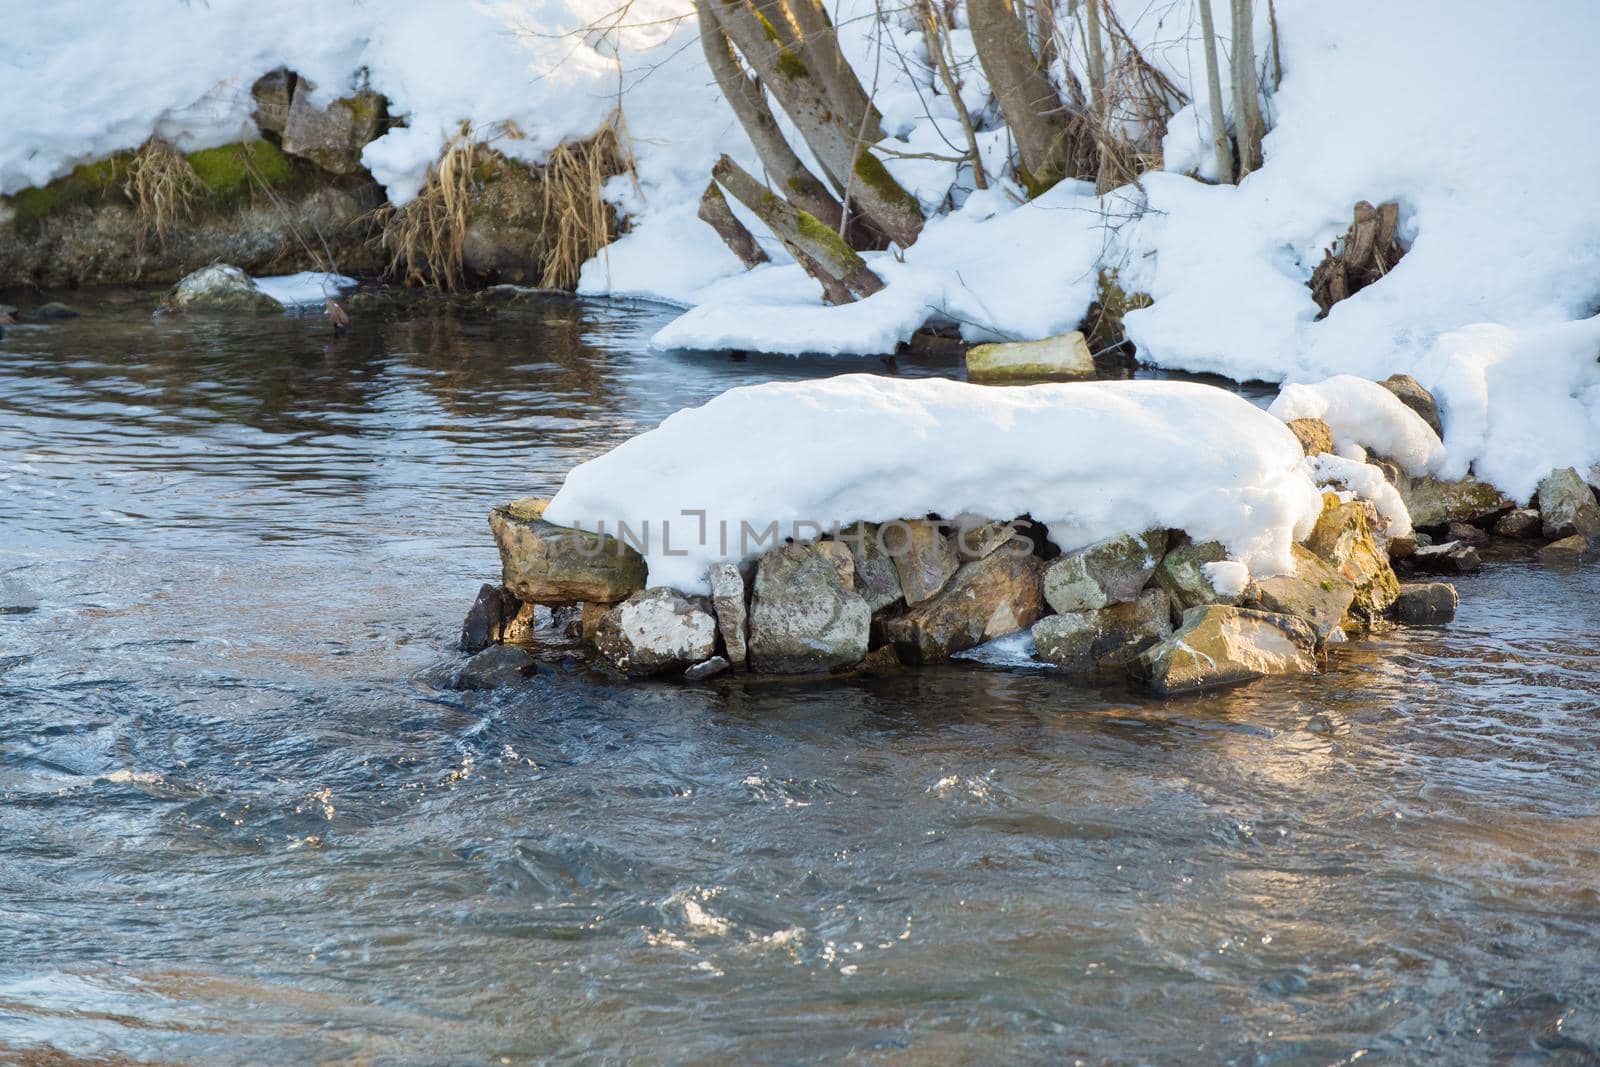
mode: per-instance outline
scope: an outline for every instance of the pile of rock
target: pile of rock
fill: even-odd
[[[714,563],[705,579],[709,597],[647,584],[647,567],[638,550],[612,536],[557,526],[544,520],[545,500],[525,499],[494,509],[489,519],[502,559],[502,586],[485,586],[462,634],[464,651],[528,638],[536,604],[568,613],[584,639],[615,669],[631,676],[674,674],[695,682],[732,669],[774,674],[822,674],[895,664],[931,664],[1004,636],[1030,630],[1038,658],[1083,679],[1134,678],[1161,695],[1194,692],[1272,675],[1315,672],[1327,647],[1382,626],[1442,624],[1453,619],[1459,597],[1451,584],[1429,580],[1402,582],[1399,574],[1465,574],[1479,567],[1478,549],[1492,537],[1548,539],[1547,558],[1583,558],[1600,538],[1600,503],[1576,470],[1555,471],[1542,482],[1533,508],[1518,508],[1485,483],[1409,477],[1381,457],[1373,457],[1410,509],[1416,530],[1401,537],[1371,502],[1348,493],[1325,492],[1322,511],[1310,533],[1292,548],[1295,573],[1255,579],[1217,541],[1197,541],[1180,530],[1157,529],[1121,534],[1064,554],[1051,545],[1048,530],[1026,517],[925,516],[845,527],[811,540],[779,543],[751,561]],[[1289,424],[1309,456],[1332,451],[1332,431],[1316,418]],[[1431,424],[1438,425],[1432,398],[1412,379],[1383,383]]]
[[[631,676],[677,673],[692,681],[737,668],[770,674],[818,674],[891,663],[934,663],[997,638],[1031,629],[1040,658],[1087,679],[1133,675],[1160,693],[1190,692],[1273,674],[1315,671],[1321,649],[1386,617],[1402,598],[1370,505],[1329,494],[1315,531],[1296,551],[1299,573],[1246,584],[1227,580],[1242,571],[1216,542],[1195,543],[1180,531],[1156,530],[1114,537],[1071,553],[1055,553],[1042,529],[1027,519],[921,518],[848,527],[814,541],[787,541],[746,564],[718,563],[709,572],[709,598],[646,584],[645,562],[633,548],[611,536],[554,526],[543,519],[544,500],[526,499],[494,509],[489,520],[503,559],[503,586],[485,586],[462,637],[468,652],[527,633],[533,604],[577,611],[584,635],[611,666]],[[1449,614],[1437,610],[1425,621],[1443,621]]]

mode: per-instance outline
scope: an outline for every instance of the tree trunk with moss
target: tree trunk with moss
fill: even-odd
[[[892,176],[865,143],[879,133],[876,113],[839,50],[832,27],[813,33],[802,32],[801,22],[814,25],[827,20],[819,7],[796,16],[795,4],[817,2],[809,0],[705,0],[696,8],[702,20],[711,17],[788,115],[838,192],[849,189],[851,205],[884,237],[906,248],[915,242],[924,221],[919,203]]]
[[[831,304],[842,304],[880,291],[884,284],[844,240],[814,217],[779,197],[727,156],[722,156],[713,169],[713,177],[728,193],[744,204],[780,239],[802,267],[822,285],[825,297]]]
[[[1008,0],[968,0],[968,19],[978,57],[1016,141],[1022,167],[1022,179],[1030,194],[1037,195],[1063,179],[1078,176],[1073,162],[1072,117],[1044,71],[1030,43],[1026,26]]]
[[[712,227],[747,269],[769,262],[769,258],[750,232],[733,213],[716,181],[710,181],[700,201],[698,217]]]

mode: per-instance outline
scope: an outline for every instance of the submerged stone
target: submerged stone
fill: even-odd
[[[714,656],[690,667],[684,673],[684,680],[691,683],[698,682],[722,673],[730,668],[729,660],[721,656]]]
[[[508,628],[518,616],[523,606],[520,600],[502,587],[484,583],[464,621],[458,644],[459,651],[471,654],[503,641]]]
[[[1540,548],[1538,553],[1540,560],[1548,564],[1570,565],[1582,562],[1593,550],[1593,544],[1579,533],[1552,542]]]
[[[596,648],[616,667],[629,675],[642,676],[691,665],[711,658],[715,652],[716,624],[707,601],[700,598],[691,598],[666,587],[655,587],[634,594],[601,616],[594,640]]]
[[[977,345],[967,352],[966,363],[969,376],[975,380],[1007,378],[1091,378],[1095,373],[1093,358],[1083,334],[1077,330],[1035,341],[996,343]]]
[[[451,688],[461,690],[490,690],[518,684],[537,672],[539,664],[536,658],[525,649],[508,645],[495,645],[477,653],[452,675],[448,683]]]
[[[883,620],[884,638],[894,645],[901,660],[912,663],[937,662],[959,652],[1032,626],[1047,611],[1040,591],[1044,563],[1035,556],[1000,551],[962,566],[944,592],[894,618]]]
[[[867,653],[872,612],[864,598],[846,584],[835,556],[816,544],[796,543],[776,547],[761,557],[756,569],[749,619],[748,656],[754,670],[775,673],[805,673],[836,670],[858,664]]]
[[[1432,625],[1450,622],[1455,616],[1458,604],[1458,595],[1454,586],[1448,583],[1432,582],[1428,583],[1403,583],[1393,608],[1395,620],[1407,625]]]
[[[191,273],[180,281],[164,302],[166,307],[183,310],[211,310],[262,313],[283,311],[282,305],[258,288],[255,282],[240,268],[224,264],[214,264]]]
[[[532,603],[562,605],[583,602],[612,605],[645,587],[646,565],[638,551],[609,535],[560,527],[542,520],[547,501],[537,498],[524,498],[492,509],[488,520],[500,552],[504,586],[520,599]]]
[[[1316,670],[1314,654],[1316,635],[1308,624],[1292,615],[1219,605],[1204,605],[1186,611],[1181,627],[1166,639],[1149,648],[1133,661],[1132,672],[1159,695],[1178,695],[1239,684],[1268,675],[1310,673]]]

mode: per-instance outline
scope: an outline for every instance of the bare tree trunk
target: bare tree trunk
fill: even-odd
[[[968,20],[978,56],[1015,138],[1022,165],[1022,179],[1031,195],[1038,195],[1063,178],[1076,176],[1072,161],[1071,118],[1030,47],[1027,28],[1006,0],[968,0]]]
[[[783,243],[804,269],[821,283],[828,303],[841,304],[881,291],[883,284],[853,249],[814,217],[778,197],[724,154],[713,168],[713,177],[727,192],[746,205]]]
[[[952,102],[963,130],[973,171],[975,188],[986,190],[988,183],[972,120],[960,92],[960,88],[946,55],[947,28],[934,0],[922,0],[922,20],[926,45],[947,94]]]
[[[817,73],[840,115],[841,123],[849,128],[862,130],[865,141],[873,143],[883,138],[881,116],[839,48],[836,30],[820,0],[788,0],[781,5],[786,8],[799,32],[799,42],[806,61]]]
[[[1212,143],[1219,183],[1230,183],[1234,181],[1232,150],[1224,121],[1223,102],[1213,18],[1210,0],[1198,0],[1205,53]]]
[[[835,230],[839,229],[844,219],[842,206],[821,180],[811,173],[784,137],[768,105],[761,85],[745,73],[742,63],[708,5],[722,0],[696,0],[701,43],[709,66],[721,89],[772,180],[782,190],[785,197]]]
[[[1240,179],[1262,165],[1261,142],[1265,132],[1260,110],[1253,39],[1253,0],[1231,0],[1233,49],[1232,68],[1236,141],[1238,145]]]
[[[1106,73],[1100,14],[1100,0],[1085,0],[1086,61],[1092,115],[1102,143],[1096,182],[1097,192],[1104,194],[1115,185],[1110,168],[1111,156],[1103,146],[1112,142],[1112,133],[1108,124]]]
[[[798,44],[794,42],[795,27],[786,19],[775,22],[746,0],[706,0],[699,10],[713,13],[718,23],[795,124],[820,164],[841,190],[848,181],[852,191],[851,200],[865,218],[886,237],[905,248],[914,243],[924,222],[919,203],[893,178],[877,157],[860,145],[857,126],[848,125],[819,74],[815,73]],[[871,112],[860,112],[858,120],[870,118]]]
[[[769,262],[769,258],[750,232],[735,216],[715,181],[710,181],[702,197],[697,216],[712,227],[747,269]]]

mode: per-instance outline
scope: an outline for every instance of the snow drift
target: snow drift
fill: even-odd
[[[1047,525],[1052,542],[1067,551],[1122,532],[1158,527],[1183,529],[1199,540],[1218,540],[1257,575],[1292,571],[1291,543],[1308,534],[1323,506],[1295,436],[1275,418],[1228,391],[1196,383],[1137,381],[994,388],[938,379],[900,380],[855,373],[818,381],[738,387],[698,407],[674,414],[657,427],[574,469],[543,514],[556,524],[615,533],[625,524],[647,559],[650,584],[704,592],[711,562],[754,557],[775,544],[751,535],[813,537],[837,524],[965,513],[1006,520],[1025,514]]]

